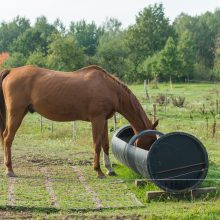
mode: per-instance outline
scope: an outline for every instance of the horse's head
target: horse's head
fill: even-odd
[[[149,150],[152,144],[158,139],[157,136],[158,135],[146,135],[142,137],[137,140],[136,145],[137,147],[147,150]],[[156,130],[156,128],[158,124],[159,121],[157,120],[152,126],[150,129],[151,130]]]

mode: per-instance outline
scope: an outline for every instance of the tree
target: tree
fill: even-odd
[[[180,73],[179,68],[181,65],[178,54],[177,48],[175,43],[172,37],[169,37],[163,50],[161,50],[160,55],[160,59],[158,65],[159,65],[160,73],[161,78],[167,81],[171,78],[169,77],[175,78],[179,78],[181,77]]]
[[[124,37],[123,33],[116,33],[108,32],[110,33],[106,33],[100,38],[99,45],[97,49],[96,57],[98,64],[102,66],[111,73],[113,73],[120,78],[125,78],[126,74],[129,70],[129,66],[127,58],[128,54],[128,50],[126,46],[125,47]]]
[[[102,29],[97,27],[93,21],[91,24],[88,24],[84,21],[86,20],[82,20],[78,22],[72,22],[70,26],[70,33],[75,37],[77,45],[82,48],[83,48],[86,55],[90,56],[94,56],[95,54],[99,39],[103,32],[103,30]]]
[[[59,33],[65,35],[66,31],[66,28],[62,22],[59,18],[57,18],[54,23],[53,25]]]
[[[104,31],[110,33],[118,33],[122,31],[121,28],[122,28],[122,24],[118,19],[114,18],[107,18],[103,26]]]
[[[138,67],[140,68],[138,72],[141,72],[142,74],[142,78],[145,79],[153,79],[158,78],[158,77],[160,74],[159,61],[161,58],[159,51],[158,53],[154,53],[154,55],[148,57],[142,64],[142,65]]]
[[[35,27],[31,27],[19,35],[17,39],[13,41],[12,46],[11,45],[12,50],[23,54],[26,58],[27,57],[36,51],[39,51],[47,55],[48,51],[48,46],[51,41],[51,37],[53,34],[58,32],[54,26],[49,24],[48,25],[47,19],[43,16],[38,18],[37,18],[36,22],[34,26]]]
[[[212,73],[212,78],[215,79],[216,79],[220,80],[220,38],[219,36],[216,40],[215,56],[215,57],[214,67]]]
[[[98,64],[102,66],[109,72],[114,74],[121,79],[125,80],[126,81],[131,81],[132,79],[131,75],[129,74],[129,70],[132,69],[131,66],[132,65],[128,58],[129,52],[127,47],[125,43],[125,34],[121,27],[121,22],[116,19],[112,18],[108,19],[107,19],[103,25],[103,30],[104,28],[105,32],[100,38],[95,58],[96,59]]]
[[[183,13],[182,13],[174,20],[173,25],[175,30],[178,35],[179,36],[186,31],[187,31],[193,34],[194,33],[194,29],[198,20],[198,17],[193,17],[187,14]]]
[[[43,42],[41,38],[41,33],[35,29],[31,28],[29,28],[14,41],[11,47],[13,50],[19,53],[21,53],[26,57],[28,57],[33,52],[38,50],[38,51],[42,50],[43,44]]]
[[[213,14],[208,12],[200,16],[192,17],[185,14],[181,14],[174,22],[174,27],[177,32],[179,39],[184,39],[186,31],[190,37],[191,52],[194,53],[194,71],[197,77],[205,78],[209,79],[208,72],[213,68],[214,64],[215,55],[214,51],[216,38],[220,28],[220,22],[218,21],[220,18],[220,13]]]
[[[42,52],[46,54],[47,54],[48,50],[48,46],[52,41],[51,35],[59,33],[58,32],[58,31],[54,25],[49,24],[46,17],[44,16],[40,16],[42,17],[38,17],[35,24],[33,28],[36,32],[40,33],[41,49]]]
[[[136,18],[136,24],[132,26],[128,29],[127,36],[127,45],[130,50],[130,58],[134,63],[135,68],[134,71],[137,71],[139,65],[141,65],[144,60],[149,56],[151,56],[155,53],[161,50],[164,46],[169,36],[173,36],[174,32],[171,25],[169,23],[169,19],[165,17],[163,8],[162,4],[151,6],[143,9]]]
[[[4,62],[3,66],[6,68],[13,68],[25,65],[26,61],[26,59],[22,53],[15,52],[11,54],[10,54],[9,58]]]
[[[78,47],[76,43],[76,41],[74,37],[69,35],[70,36],[62,36],[59,34],[57,34],[53,36],[53,40],[48,47],[49,47],[49,51],[48,56],[47,65],[49,68],[58,70],[63,71],[72,71],[82,67],[83,66],[85,61],[85,57],[83,51],[83,49]]]
[[[177,49],[180,61],[181,61],[181,65],[179,66],[179,70],[182,78],[188,78],[186,79],[193,78],[194,72],[194,67],[196,55],[195,50],[195,44],[193,38],[192,33],[188,31],[186,31],[182,33],[178,40],[178,44]]]
[[[28,29],[30,28],[30,21],[25,18],[17,16],[13,21],[8,23],[2,22],[0,26],[0,52],[13,52],[13,48],[11,48],[12,42],[17,39],[20,35]]]
[[[175,42],[172,37],[169,37],[164,48],[159,52],[154,54],[153,56],[149,57],[143,62],[142,67],[141,67],[143,72],[145,72],[146,76],[144,77],[154,78],[158,77],[162,80],[168,81],[170,78],[174,79],[178,79],[181,77],[179,69],[181,65],[181,62],[179,58],[177,48]]]
[[[199,42],[196,44],[197,48],[197,61],[201,62],[202,61],[207,68],[213,68],[214,64],[214,59],[215,37],[216,39],[215,33],[211,29],[207,23],[206,17],[201,16],[199,20],[198,21],[197,25],[195,28],[196,34],[195,32],[196,38],[196,42]]]
[[[45,53],[43,53],[39,51],[35,51],[31,54],[30,54],[27,60],[26,64],[29,65],[35,65],[40,67],[44,67],[45,68],[47,64],[47,59],[44,54]]]

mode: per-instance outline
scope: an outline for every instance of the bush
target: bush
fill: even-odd
[[[172,101],[173,105],[180,108],[184,107],[185,99],[185,97],[178,96],[180,97],[172,97]]]
[[[156,98],[156,103],[157,103],[161,106],[169,103],[169,100],[166,98],[168,97],[163,94],[159,94]]]
[[[8,59],[4,62],[3,66],[5,67],[3,68],[12,68],[22,66],[26,64],[26,58],[23,54],[18,52],[15,52],[11,54]]]

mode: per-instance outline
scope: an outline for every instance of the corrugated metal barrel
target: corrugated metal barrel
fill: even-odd
[[[133,129],[128,125],[117,130],[112,139],[112,151],[116,159],[144,177],[153,181],[157,186],[166,191],[173,192],[181,192],[196,188],[204,179],[206,177],[208,169],[208,156],[205,148],[201,142],[195,137],[189,134],[182,132],[175,132],[164,134],[158,131],[148,130],[143,131],[136,135],[134,135]],[[137,139],[145,135],[149,135],[150,134],[156,134],[161,137],[154,142],[149,151],[138,148],[133,145]]]

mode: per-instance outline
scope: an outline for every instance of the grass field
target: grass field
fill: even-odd
[[[171,86],[167,84],[159,84],[157,88],[147,87],[150,95],[150,100],[145,100],[143,85],[133,85],[129,87],[136,95],[151,119],[152,105],[156,100],[159,94],[165,95],[170,102],[166,105],[157,105],[157,116],[160,120],[158,130],[163,132],[184,131],[192,134],[199,138],[207,148],[210,164],[208,175],[202,186],[216,186],[219,193],[191,201],[184,199],[169,199],[165,201],[158,201],[150,202],[146,201],[146,191],[158,189],[155,185],[151,184],[138,188],[134,186],[134,180],[141,177],[120,164],[110,155],[118,176],[114,177],[108,177],[103,180],[97,179],[92,167],[93,157],[91,127],[89,123],[81,122],[76,122],[76,133],[73,134],[72,123],[53,123],[53,135],[50,121],[43,119],[43,133],[40,129],[40,116],[36,114],[27,114],[16,136],[13,147],[13,159],[15,171],[18,177],[9,179],[4,176],[3,165],[0,170],[0,219],[95,219],[214,219],[220,219],[220,115],[220,84],[175,84]],[[174,107],[171,101],[172,96],[176,97],[185,96],[185,103],[183,108]],[[113,125],[112,120],[109,120],[109,136],[113,135],[112,129]],[[126,120],[122,119],[118,125],[127,124]],[[219,108],[216,106],[219,101]]]

